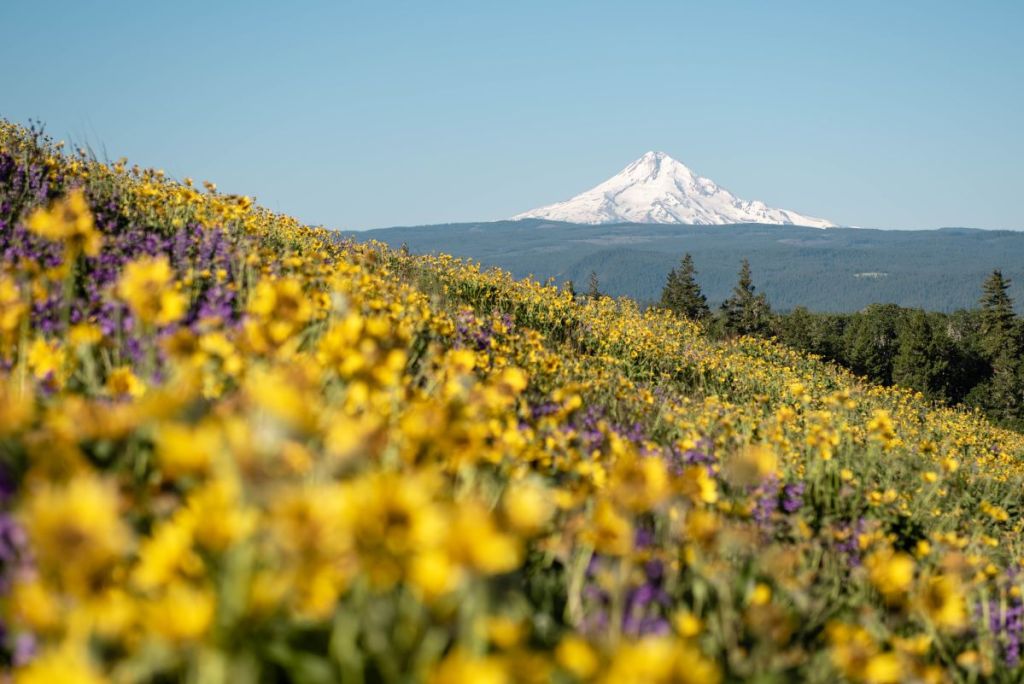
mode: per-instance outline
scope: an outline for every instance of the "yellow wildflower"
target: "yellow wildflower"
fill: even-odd
[[[521,534],[530,536],[538,533],[551,517],[554,507],[548,492],[542,486],[529,482],[517,482],[512,484],[505,493],[503,500],[503,512],[512,528]]]
[[[0,342],[3,342],[5,336],[8,336],[17,331],[28,307],[26,303],[22,300],[21,293],[14,279],[5,273],[0,272]]]
[[[174,275],[167,257],[162,255],[157,257],[145,257],[125,265],[120,279],[117,285],[117,294],[143,323],[164,326],[179,320],[185,313],[187,308],[187,298],[174,286]]]
[[[891,448],[897,441],[894,425],[890,413],[882,409],[878,409],[873,412],[871,420],[867,424],[868,433],[872,440],[876,441],[885,449]]]
[[[220,430],[216,425],[205,422],[195,426],[191,426],[178,423],[165,423],[157,429],[155,437],[156,456],[162,472],[168,478],[172,479],[185,476],[198,476],[208,472],[215,458],[223,446],[223,438]]]
[[[587,679],[595,673],[599,666],[599,659],[591,646],[583,639],[574,635],[569,635],[560,642],[556,650],[555,655],[558,664],[578,679]]]
[[[133,582],[143,590],[156,589],[166,585],[179,574],[188,575],[198,575],[203,567],[202,561],[193,549],[193,537],[194,519],[187,514],[179,513],[170,520],[159,524],[150,536],[142,542],[139,552],[139,561],[132,574]]]
[[[918,595],[916,604],[919,611],[940,628],[955,631],[962,629],[966,624],[968,617],[965,598],[960,582],[953,575],[940,575],[925,579]]]
[[[519,643],[523,637],[524,627],[523,622],[507,616],[499,615],[485,618],[485,628],[489,641],[502,649],[508,649]]]
[[[15,582],[10,598],[9,609],[17,624],[28,628],[37,633],[42,633],[54,631],[60,626],[62,617],[60,601],[56,595],[37,578],[26,577]]]
[[[416,591],[424,600],[431,601],[456,589],[462,581],[465,572],[446,549],[429,549],[417,553],[411,561],[408,572],[409,580]]]
[[[70,254],[84,253],[88,256],[97,256],[102,245],[102,236],[95,228],[93,217],[82,189],[78,188],[71,191],[63,198],[55,201],[48,207],[35,210],[28,218],[27,225],[30,231],[49,240],[64,242]]]
[[[34,399],[31,386],[20,387],[14,378],[6,378],[0,375],[0,437],[13,433],[22,429],[29,423],[34,413]]]
[[[171,641],[178,642],[197,640],[205,634],[213,622],[216,606],[216,597],[209,589],[195,587],[180,581],[174,581],[158,597],[147,605],[147,625],[151,631]]]
[[[646,511],[657,505],[670,493],[667,469],[663,460],[656,457],[642,457],[633,450],[629,450],[618,459],[611,470],[609,486],[615,497],[624,507],[635,512]]]
[[[225,478],[216,478],[190,494],[186,506],[193,520],[193,531],[197,544],[209,550],[222,551],[249,535],[256,527],[256,512],[244,504],[238,483],[233,480]]]
[[[750,595],[750,605],[759,606],[767,605],[771,601],[772,593],[771,587],[764,583],[758,582],[754,587]]]
[[[39,569],[47,577],[55,577],[64,590],[75,595],[85,595],[101,586],[109,577],[108,572],[127,550],[129,536],[120,515],[117,492],[111,484],[91,475],[82,474],[63,485],[42,484],[29,498],[22,513],[27,531],[37,557]]]
[[[868,572],[870,580],[875,587],[890,602],[902,599],[909,590],[914,580],[915,568],[915,563],[912,557],[905,553],[895,552],[888,548],[884,548],[874,552],[865,558],[864,564]]]
[[[904,680],[903,667],[898,655],[892,651],[872,655],[864,668],[863,681],[869,684],[898,684]]]
[[[455,518],[451,523],[449,545],[453,550],[455,556],[465,565],[485,574],[494,574],[508,572],[516,568],[522,560],[522,546],[519,539],[500,530],[492,516],[483,506],[473,502],[461,502],[455,514]]]
[[[830,655],[833,665],[847,677],[853,680],[863,680],[869,663],[879,652],[879,648],[875,641],[867,631],[859,626],[836,622],[831,622],[827,627],[826,631],[830,647]]]
[[[125,366],[121,366],[112,370],[108,375],[106,383],[107,392],[116,397],[130,397],[135,398],[141,396],[145,391],[145,385],[133,372],[131,368]]]
[[[611,555],[621,556],[629,553],[633,545],[633,528],[631,522],[617,511],[612,503],[605,499],[600,499],[596,505],[592,521],[586,530],[585,535],[597,551]]]
[[[461,651],[457,650],[448,655],[434,670],[428,680],[429,684],[505,684],[510,681],[504,662],[493,656],[487,656],[473,657]]]
[[[74,346],[85,346],[97,344],[103,339],[103,333],[99,326],[89,323],[80,323],[71,326],[68,337],[70,343]]]
[[[718,493],[717,484],[713,478],[709,475],[706,467],[698,465],[686,467],[676,484],[680,492],[688,497],[695,503],[703,503],[712,504],[718,501]]]
[[[721,679],[721,674],[715,663],[703,656],[696,646],[688,642],[679,642],[666,637],[646,637],[636,642],[622,644],[615,653],[601,681],[610,684],[656,684],[660,683],[687,684],[717,684]]]
[[[65,351],[57,341],[48,341],[41,337],[37,337],[29,347],[28,356],[28,364],[36,378],[43,379],[50,377],[59,380],[65,361]]]
[[[311,319],[313,311],[309,296],[304,292],[301,281],[294,278],[281,278],[276,280],[263,280],[257,285],[249,306],[249,311],[260,319],[271,341],[275,344],[280,344],[292,335],[304,324]]]
[[[57,648],[47,650],[35,657],[27,666],[14,671],[14,684],[53,684],[58,682],[62,684],[102,684],[109,680],[99,673],[89,658],[84,646],[68,643]]]

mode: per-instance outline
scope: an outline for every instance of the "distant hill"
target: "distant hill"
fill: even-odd
[[[533,275],[539,279],[573,280],[582,289],[591,271],[597,272],[602,290],[613,295],[626,295],[643,302],[658,298],[666,275],[685,251],[692,253],[699,273],[698,280],[713,305],[728,297],[742,258],[749,258],[757,287],[766,293],[775,309],[786,310],[802,305],[816,311],[849,312],[877,302],[949,312],[977,304],[982,280],[996,267],[1014,281],[1011,294],[1020,310],[1024,304],[1024,232],[948,228],[926,231],[908,231],[832,228],[828,230],[778,225],[744,224],[709,226],[642,224],[583,225],[531,219],[525,220],[388,228],[348,234],[359,240],[376,239],[396,247],[404,243],[416,253],[440,252],[476,259],[486,266],[500,266],[518,277]]]

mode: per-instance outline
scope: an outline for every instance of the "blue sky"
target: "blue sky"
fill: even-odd
[[[346,229],[500,218],[577,194],[616,172],[647,149],[663,150],[742,197],[859,226],[913,228],[956,226],[1024,228],[1024,2],[582,2],[367,2],[27,2],[4,5],[0,60],[0,115],[20,122],[40,118],[54,136],[90,145],[108,155],[215,182],[224,190],[255,195],[262,204],[308,221]]]

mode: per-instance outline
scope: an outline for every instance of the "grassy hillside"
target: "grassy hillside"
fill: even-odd
[[[1016,681],[1020,680],[1022,435],[994,429],[977,415],[933,407],[911,393],[870,386],[833,366],[760,340],[713,343],[692,323],[607,298],[583,302],[562,291],[448,257],[409,257],[378,244],[343,242],[237,198],[165,179],[161,174],[64,155],[49,141],[5,123],[0,130],[0,457],[3,469],[2,555],[3,660],[23,682],[175,681],[690,682],[742,681]]]
[[[727,226],[679,226],[624,224],[596,226],[530,220],[382,229],[355,235],[357,239],[378,239],[396,248],[405,243],[415,253],[443,253],[479,260],[482,264],[507,269],[515,276],[574,281],[579,287],[596,271],[604,292],[641,301],[657,301],[667,274],[687,251],[694,256],[700,285],[714,306],[729,296],[742,258],[749,258],[759,291],[766,292],[774,308],[785,311],[801,305],[822,312],[853,312],[874,303],[889,303],[944,312],[976,306],[984,278],[997,267],[1015,281],[1010,295],[1020,304],[1024,301],[1024,232],[945,229],[930,231],[890,231],[855,229],[815,229],[784,226],[743,225]]]

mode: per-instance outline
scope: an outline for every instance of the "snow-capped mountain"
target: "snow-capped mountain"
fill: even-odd
[[[831,221],[804,215],[789,210],[772,208],[760,201],[741,200],[709,179],[699,176],[686,166],[662,152],[647,153],[627,166],[618,174],[589,190],[565,201],[542,207],[516,215],[513,219],[540,218],[574,223],[595,224],[628,222],[635,223],[670,223],[712,225],[738,223],[784,224],[823,228],[836,227]]]

